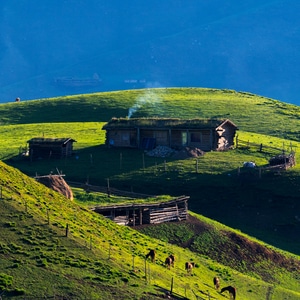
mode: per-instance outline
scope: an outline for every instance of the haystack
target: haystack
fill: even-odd
[[[48,175],[46,176],[42,176],[36,177],[37,181],[43,184],[49,188],[64,195],[66,197],[71,200],[73,200],[73,194],[71,189],[62,177],[63,176],[57,175]]]

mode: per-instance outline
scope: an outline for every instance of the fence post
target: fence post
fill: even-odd
[[[135,265],[134,258],[135,260],[134,254],[133,252],[132,255],[132,268],[134,273],[135,269]]]
[[[145,258],[145,279],[147,283],[147,261]]]
[[[261,179],[261,173],[262,175],[261,166],[259,169],[259,179]]]
[[[49,226],[50,222],[49,214],[49,210],[47,207],[47,223]]]
[[[151,275],[150,264],[148,264],[148,281],[150,285],[151,283]]]
[[[109,178],[107,178],[107,194],[109,198],[110,196],[110,187]]]
[[[173,290],[174,278],[175,277],[172,277],[171,284],[170,294],[172,295]]]
[[[65,236],[68,237],[69,229],[69,224],[67,224],[66,227]]]
[[[108,260],[110,260],[111,256],[111,245],[109,242],[109,249],[108,256]]]
[[[261,142],[259,152],[262,152],[263,144]]]

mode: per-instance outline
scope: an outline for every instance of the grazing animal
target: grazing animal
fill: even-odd
[[[166,258],[165,262],[165,266],[166,265],[169,270],[171,266],[174,267],[175,257],[172,253],[170,256]]]
[[[220,279],[218,277],[214,277],[213,280],[214,286],[217,291],[220,287]]]
[[[195,267],[195,263],[193,262],[186,262],[185,265],[185,271],[186,269],[187,273],[191,273],[194,267]]]
[[[223,291],[228,291],[230,296],[230,300],[231,299],[235,300],[236,298],[236,288],[231,286],[226,286],[228,287],[225,287],[221,289],[221,293],[225,292]]]
[[[153,249],[152,248],[146,256],[146,258],[147,260],[149,256],[151,260],[151,262],[155,262],[156,251]]]

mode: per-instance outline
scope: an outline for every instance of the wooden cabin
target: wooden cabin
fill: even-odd
[[[145,224],[157,224],[161,223],[168,222],[182,221],[187,219],[188,211],[188,203],[189,196],[180,196],[175,199],[165,202],[149,203],[133,204],[135,203],[127,204],[117,204],[109,206],[98,206],[93,208],[92,210],[112,220],[117,224],[122,225],[135,226]]]
[[[114,118],[102,127],[106,132],[106,145],[116,147],[129,147],[149,150],[159,146],[167,146],[171,148],[179,149],[183,147],[197,147],[204,151],[217,150],[225,150],[231,148],[234,144],[234,138],[236,133],[237,127],[233,122],[228,119],[223,120],[217,119],[189,119],[165,118],[134,118],[130,119],[122,118]]]
[[[73,143],[76,142],[74,139],[68,138],[53,138],[35,137],[26,142],[29,144],[29,156],[31,160],[43,158],[61,158],[70,157],[73,152]]]

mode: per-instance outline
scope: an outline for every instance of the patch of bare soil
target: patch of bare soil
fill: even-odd
[[[172,157],[176,159],[180,159],[180,160],[189,158],[202,156],[206,153],[205,152],[198,148],[194,147],[184,147],[184,148],[175,153]]]

